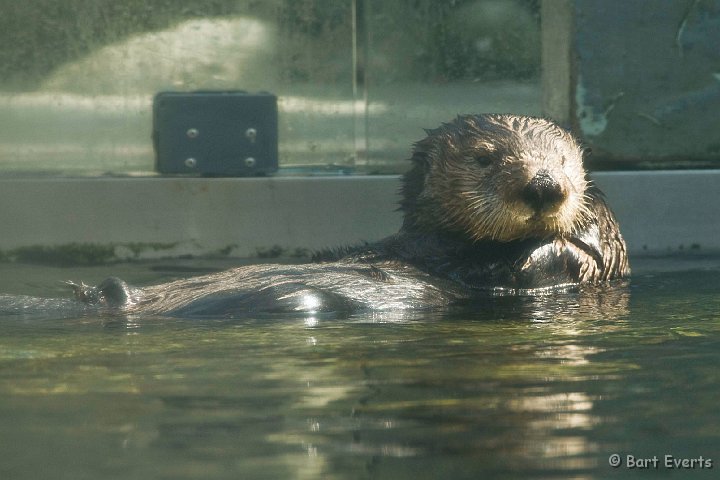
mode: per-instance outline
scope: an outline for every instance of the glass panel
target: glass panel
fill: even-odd
[[[433,128],[459,114],[497,112],[540,115],[540,42],[539,5],[537,1],[492,0],[459,0],[444,2],[429,0],[404,0],[392,2],[368,0],[369,51],[368,60],[368,168],[381,171],[394,164],[394,168],[405,166],[395,162],[409,157],[410,145],[424,135],[423,128]]]
[[[163,90],[232,89],[273,92],[279,96],[280,161],[282,167],[321,166],[334,173],[358,166],[361,171],[396,171],[404,168],[410,144],[422,135],[422,128],[433,127],[458,113],[496,111],[539,113],[538,67],[539,59],[537,0],[458,0],[446,3],[427,0],[380,1],[376,0],[219,0],[204,2],[184,0],[64,0],[27,0],[23,2],[4,2],[0,25],[0,173],[47,172],[84,175],[150,173],[154,170],[151,134],[153,94]]]
[[[148,172],[154,170],[151,139],[153,94],[161,90],[238,89],[249,91],[271,91],[279,96],[281,155],[283,164],[349,164],[353,156],[352,47],[352,14],[350,2],[283,1],[111,1],[67,0],[62,2],[33,0],[22,2],[5,2],[0,20],[0,172],[47,171],[77,174]]]

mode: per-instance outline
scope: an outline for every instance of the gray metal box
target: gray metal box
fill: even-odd
[[[156,168],[158,172],[172,174],[196,174],[212,176],[239,176],[262,175],[274,172],[278,169],[278,130],[277,97],[269,93],[250,94],[240,91],[200,91],[196,92],[160,92],[155,96],[153,104],[153,139],[156,157]]]

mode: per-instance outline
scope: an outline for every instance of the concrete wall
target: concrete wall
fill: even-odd
[[[400,216],[394,211],[396,203],[397,177],[354,177],[301,178],[285,177],[257,178],[154,178],[0,179],[0,225],[4,226],[0,241],[0,250],[7,252],[29,246],[59,246],[75,243],[92,244],[98,246],[116,245],[116,254],[122,258],[148,258],[169,256],[227,254],[237,256],[254,256],[276,245],[283,247],[289,255],[297,248],[318,249],[366,240],[375,240],[399,228]]]
[[[571,128],[593,149],[595,160],[654,165],[720,165],[720,67],[720,0],[687,1],[667,0],[602,1],[592,0],[544,0],[542,5],[543,59],[543,112]]]
[[[292,254],[297,249],[317,249],[379,239],[398,230],[402,217],[397,211],[399,176],[302,178],[282,177],[249,179],[163,178],[20,179],[0,179],[0,225],[4,226],[0,240],[0,250],[11,256],[13,251],[31,246],[54,247],[78,243],[113,248],[116,256],[122,258],[150,258],[223,254],[245,257],[257,256],[276,244],[285,249],[282,254]],[[720,171],[598,172],[591,177],[605,192],[620,221],[632,255],[663,254],[683,251],[720,253]]]

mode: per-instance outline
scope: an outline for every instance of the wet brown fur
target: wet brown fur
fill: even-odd
[[[107,292],[92,292],[84,298],[100,298],[129,312],[189,315],[245,315],[257,312],[308,312],[368,309],[373,310],[395,310],[440,307],[488,293],[517,293],[585,283],[598,283],[630,275],[625,245],[617,224],[600,191],[587,180],[582,164],[582,148],[569,133],[545,119],[512,115],[467,115],[427,132],[427,137],[415,144],[412,157],[413,166],[403,179],[401,208],[405,219],[400,232],[376,243],[317,254],[316,263],[304,265],[256,265],[140,289],[109,287]]]
[[[504,242],[532,237],[569,236],[592,220],[585,197],[588,184],[582,164],[582,150],[570,134],[556,125],[538,118],[509,115],[487,115],[482,116],[463,116],[428,133],[427,137],[416,144],[413,156],[414,167],[405,177],[402,207],[405,212],[405,230],[436,231],[440,225],[448,229],[461,231],[474,240],[495,240]],[[520,192],[541,168],[549,171],[567,196],[560,208],[539,217],[521,200]]]

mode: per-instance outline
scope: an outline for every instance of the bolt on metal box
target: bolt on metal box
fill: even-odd
[[[241,176],[262,175],[274,172],[278,169],[278,127],[277,96],[264,92],[252,94],[242,91],[197,91],[193,92],[159,92],[153,100],[153,140],[156,158],[156,170],[161,173],[174,174],[195,174],[211,176]]]

